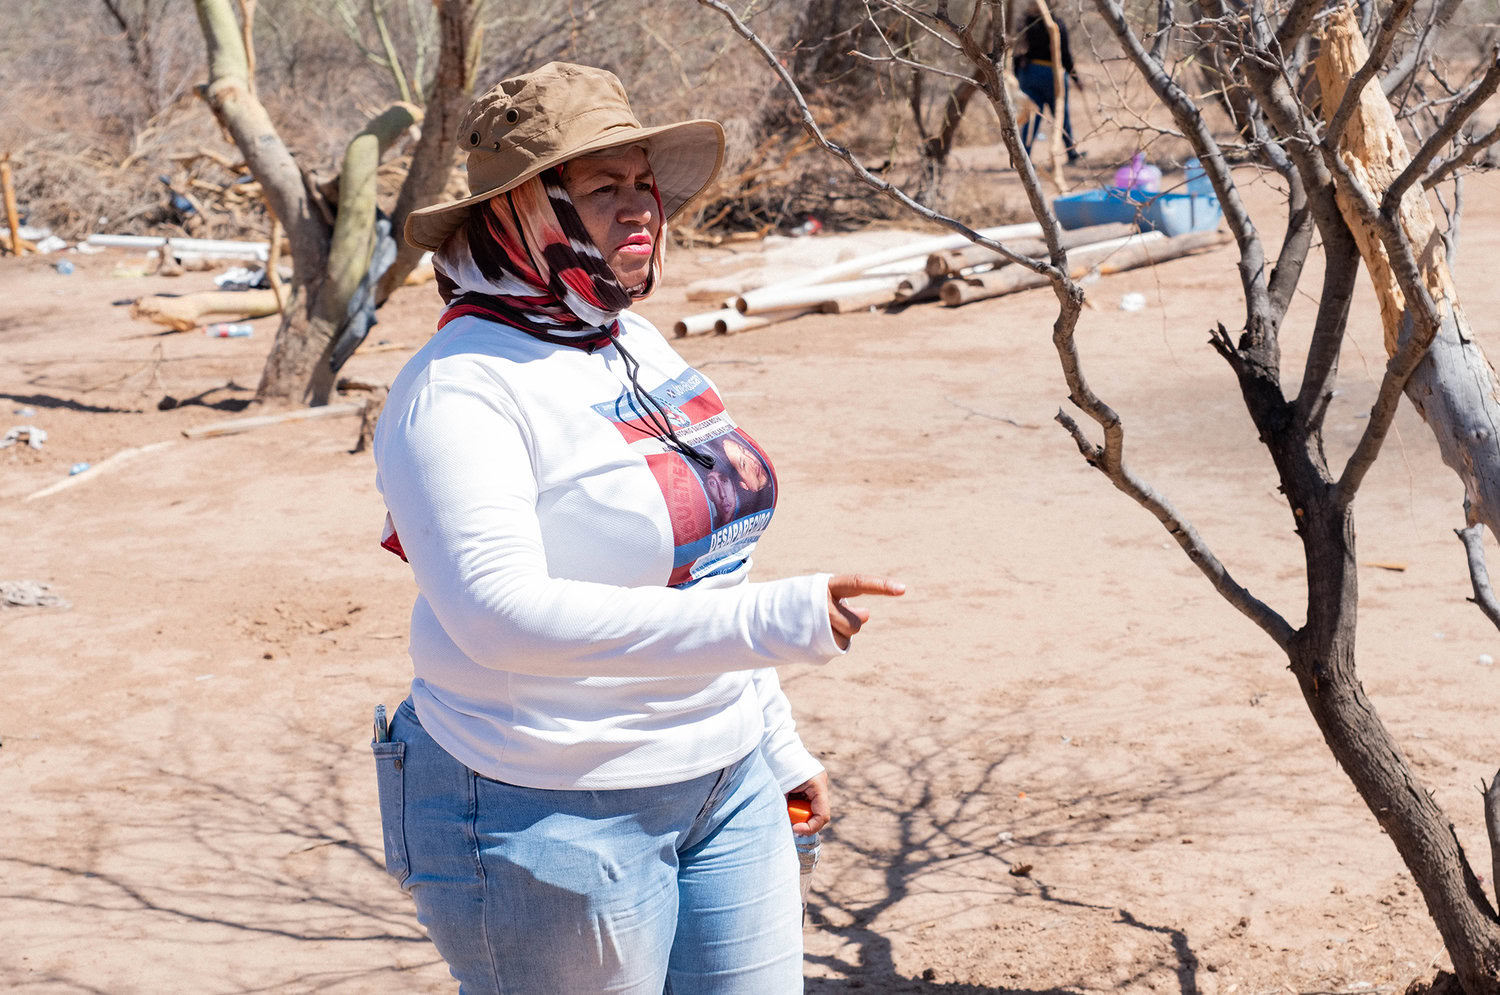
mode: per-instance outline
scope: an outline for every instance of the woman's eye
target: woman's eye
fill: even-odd
[[[593,190],[592,193],[597,194],[602,194],[612,192],[614,186],[610,185],[605,185]]]
[[[653,184],[649,181],[641,181],[636,184],[636,190],[645,191],[649,192],[652,188]]]

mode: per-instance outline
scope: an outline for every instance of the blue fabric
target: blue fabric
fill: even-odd
[[[527,788],[483,778],[448,755],[424,731],[408,698],[390,722],[390,742],[374,743],[387,870],[415,900],[419,917],[465,995],[590,992],[774,995],[802,992],[799,868],[783,797],[758,750],[723,770],[671,786],[605,791],[573,791]]]
[[[1041,109],[1051,113],[1055,123],[1056,118],[1054,77],[1053,66],[1034,63],[1027,63],[1019,68],[1017,75],[1018,83],[1023,93]],[[1071,158],[1077,154],[1071,127],[1068,91],[1070,87],[1065,73],[1064,82],[1063,136],[1065,147]],[[1029,154],[1035,136],[1040,132],[1041,115],[1040,111],[1031,117],[1022,130],[1023,143]]]

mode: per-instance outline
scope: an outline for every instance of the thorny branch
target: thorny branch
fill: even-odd
[[[1227,602],[1264,630],[1284,650],[1289,648],[1295,633],[1283,617],[1237,583],[1199,535],[1165,498],[1134,474],[1124,463],[1124,427],[1117,413],[1093,392],[1082,370],[1073,331],[1083,307],[1083,291],[1067,274],[1067,258],[1059,239],[1059,227],[1030,160],[1020,144],[1014,106],[997,63],[1006,57],[1003,37],[997,50],[987,50],[975,36],[975,18],[962,27],[947,19],[945,6],[940,5],[936,14],[922,15],[938,29],[948,31],[976,68],[979,83],[1000,116],[1002,136],[1049,247],[1050,264],[1022,258],[1021,263],[1049,277],[1060,301],[1059,313],[1053,327],[1053,340],[1073,402],[1102,428],[1106,440],[1103,446],[1092,444],[1072,417],[1060,410],[1056,419],[1069,432],[1090,464],[1103,471],[1115,486],[1153,514]],[[720,0],[696,0],[702,5],[718,11],[757,51],[784,84],[797,105],[806,130],[823,149],[844,160],[869,187],[897,200],[914,213],[958,232],[974,242],[1002,252],[1010,259],[1018,257],[954,220],[917,203],[893,185],[870,174],[851,151],[828,140],[817,125],[797,85],[769,47]],[[1248,221],[1218,150],[1199,118],[1196,122],[1214,155],[1215,187],[1231,195],[1247,225]],[[898,0],[877,0],[884,5],[917,16]],[[1247,231],[1256,248],[1260,245],[1252,226]]]

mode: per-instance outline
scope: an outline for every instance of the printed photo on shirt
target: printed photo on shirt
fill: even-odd
[[[673,530],[674,560],[669,586],[687,586],[703,578],[737,569],[750,553],[771,519],[777,492],[775,471],[765,453],[729,418],[717,393],[701,374],[691,369],[649,391],[662,413],[642,411],[643,404],[626,389],[612,402],[595,405],[593,410],[613,422],[631,448],[642,455],[661,489]],[[713,457],[713,465],[705,468],[666,444],[659,425],[663,414],[681,442]]]

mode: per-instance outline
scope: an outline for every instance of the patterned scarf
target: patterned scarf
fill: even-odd
[[[652,191],[658,209],[650,271],[642,286],[624,289],[585,228],[564,187],[560,170],[553,167],[517,187],[478,205],[432,258],[439,291],[446,305],[438,327],[462,315],[474,315],[518,327],[545,341],[591,349],[610,341],[619,312],[654,291],[662,269],[665,239],[661,237],[661,199],[653,182]]]

